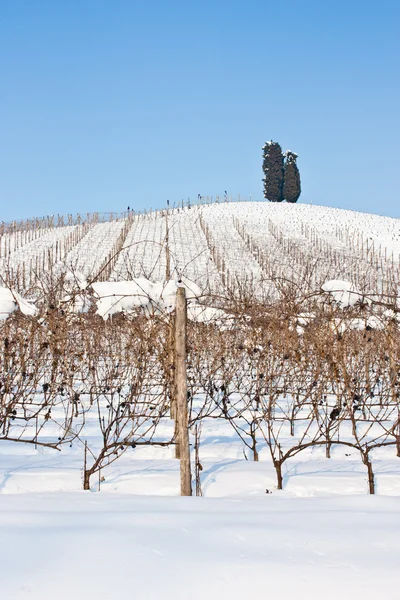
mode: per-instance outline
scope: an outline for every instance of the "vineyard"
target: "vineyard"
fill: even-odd
[[[144,276],[153,281],[185,276],[200,286],[204,292],[226,292],[237,293],[244,284],[261,298],[274,293],[273,280],[284,279],[305,284],[311,289],[333,279],[348,280],[363,294],[389,294],[399,278],[400,252],[400,220],[319,206],[247,202],[219,202],[215,204],[187,206],[162,211],[137,214],[133,212],[54,217],[10,223],[0,228],[0,273],[5,283],[21,293],[33,293],[32,289],[39,285],[45,274],[62,272],[66,267],[83,273],[88,279],[118,281]]]
[[[400,220],[315,206],[236,202],[217,203],[145,213],[53,217],[3,225],[0,242],[2,288],[0,422],[2,492],[82,489],[173,495],[179,493],[179,464],[188,459],[189,483],[197,496],[286,491],[293,494],[338,493],[400,494],[400,334],[398,323]],[[184,388],[180,387],[175,299],[183,286],[188,317],[184,335]],[[184,416],[177,399],[184,389]],[[185,442],[191,446],[185,456]]]

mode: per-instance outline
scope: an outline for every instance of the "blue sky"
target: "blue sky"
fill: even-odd
[[[396,1],[321,0],[200,0],[196,2],[171,0],[0,0],[0,221],[52,213],[124,210],[127,205],[137,209],[165,206],[166,198],[173,202],[202,195],[230,194],[262,199],[261,146],[269,138],[298,153],[303,192],[300,201],[400,217],[397,148],[400,137],[399,114],[400,99],[399,40],[400,3]]]

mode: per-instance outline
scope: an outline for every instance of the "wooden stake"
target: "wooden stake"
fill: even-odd
[[[168,212],[166,210],[165,217],[166,232],[165,239],[166,261],[166,271],[165,275],[166,281],[169,281],[171,277],[170,260],[169,236],[168,216]]]
[[[175,339],[175,367],[178,422],[178,432],[180,448],[180,468],[181,496],[192,496],[189,437],[188,424],[187,397],[186,347],[187,341],[187,308],[185,288],[178,288],[176,296]]]

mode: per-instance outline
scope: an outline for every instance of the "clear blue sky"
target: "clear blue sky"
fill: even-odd
[[[354,209],[400,217],[398,144],[400,139],[399,114],[400,109],[399,44],[400,1],[371,0],[211,0],[0,0],[0,220],[55,213],[122,210],[128,205],[138,209],[164,206],[167,198],[173,203],[183,198],[230,193],[262,199],[261,146],[270,138],[298,153],[303,191],[300,201]]]

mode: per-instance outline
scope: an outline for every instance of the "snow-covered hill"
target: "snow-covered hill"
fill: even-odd
[[[226,288],[233,290],[244,283],[259,291],[269,291],[271,278],[285,278],[316,287],[328,279],[345,279],[363,292],[379,293],[388,291],[400,275],[400,220],[391,218],[326,207],[297,204],[279,204],[263,202],[231,202],[188,207],[144,214],[125,213],[121,216],[115,215],[102,222],[94,215],[70,220],[68,225],[48,227],[48,220],[37,220],[24,227],[16,225],[5,230],[0,238],[0,273],[21,292],[25,292],[46,273],[62,270],[66,266],[81,272],[89,279],[124,280],[144,276],[153,281],[168,280],[168,268],[172,276],[184,276],[211,292]]]

